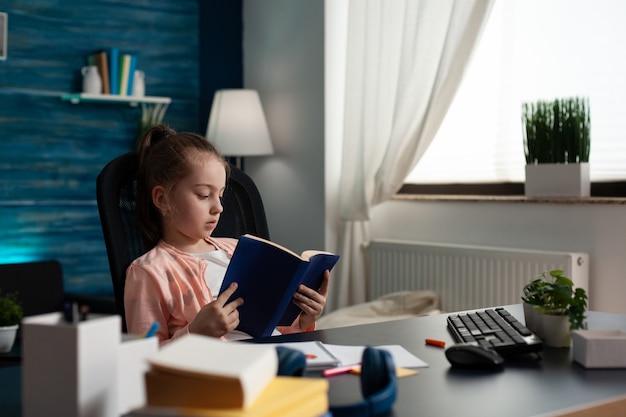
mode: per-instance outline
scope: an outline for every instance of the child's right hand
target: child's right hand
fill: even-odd
[[[225,290],[213,301],[202,308],[193,320],[188,326],[190,333],[201,334],[214,337],[220,337],[235,329],[239,323],[239,313],[237,309],[245,301],[240,297],[228,303],[227,301],[237,288],[237,284],[233,283]]]

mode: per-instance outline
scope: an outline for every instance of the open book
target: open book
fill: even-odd
[[[238,282],[238,287],[231,299],[242,297],[245,303],[239,307],[240,323],[237,329],[254,337],[269,336],[277,325],[291,325],[301,311],[293,302],[293,296],[301,283],[315,290],[319,290],[325,270],[331,270],[338,260],[339,256],[328,252],[309,250],[299,255],[289,249],[270,241],[251,235],[244,235],[240,238],[229,264],[220,292],[224,291],[232,282]]]

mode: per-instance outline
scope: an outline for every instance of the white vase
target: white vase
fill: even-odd
[[[5,353],[10,352],[13,346],[16,336],[19,325],[15,325],[11,326],[0,326],[0,353]]]
[[[135,70],[133,77],[133,81],[132,96],[139,97],[143,97],[145,94],[145,75],[144,71],[139,70]]]
[[[561,348],[570,347],[571,339],[571,335],[570,324],[568,315],[561,315],[541,314],[542,330],[543,335],[542,338],[546,346],[550,347]]]
[[[564,164],[560,163],[550,164],[532,164],[526,165],[525,191],[525,195],[529,197],[590,197],[590,189],[589,163],[574,163]]]
[[[91,94],[102,94],[102,82],[97,66],[93,65],[82,67],[81,71],[83,78],[83,92]]]

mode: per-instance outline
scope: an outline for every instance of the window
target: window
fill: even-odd
[[[626,2],[619,0],[498,0],[494,5],[487,25],[450,110],[431,145],[405,183],[425,184],[472,183],[523,183],[525,162],[522,137],[521,102],[577,96],[589,96],[591,116],[591,136],[590,173],[592,182],[626,181],[626,99],[626,47]]]

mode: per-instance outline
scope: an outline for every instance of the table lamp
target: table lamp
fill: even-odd
[[[257,90],[245,89],[223,89],[216,91],[212,105],[206,135],[207,139],[216,146],[222,155],[235,158],[235,164],[238,168],[243,169],[243,157],[249,156],[272,155],[273,149],[268,128]]]

